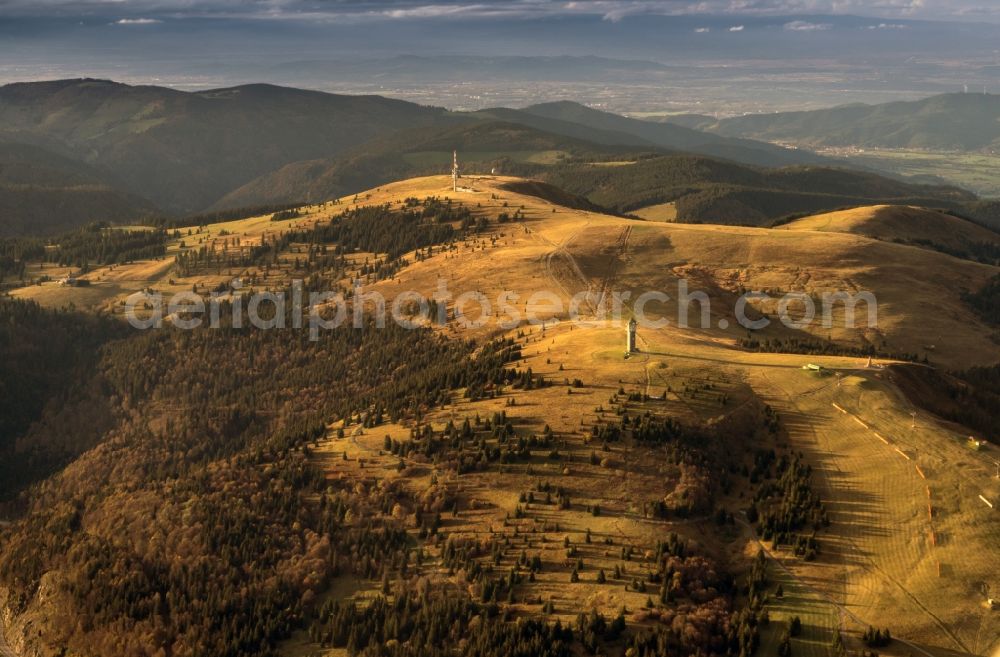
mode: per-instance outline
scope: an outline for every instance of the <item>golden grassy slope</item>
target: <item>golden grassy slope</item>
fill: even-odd
[[[443,274],[452,291],[480,290],[493,300],[504,289],[517,291],[523,300],[538,289],[551,290],[566,301],[577,292],[589,290],[598,295],[614,290],[631,292],[632,300],[648,290],[661,290],[676,298],[679,278],[689,280],[691,290],[703,290],[711,297],[712,325],[700,334],[705,338],[731,341],[746,334],[732,313],[738,296],[745,291],[764,291],[776,300],[758,305],[766,312],[775,312],[778,297],[788,292],[803,292],[815,300],[822,315],[821,294],[872,292],[878,300],[878,327],[868,327],[864,303],[858,307],[856,329],[843,328],[843,305],[833,306],[834,328],[815,326],[804,331],[815,338],[882,345],[895,352],[919,354],[949,367],[962,368],[1000,358],[990,331],[960,299],[962,290],[978,288],[1000,270],[927,250],[848,234],[719,226],[642,222],[553,206],[543,200],[498,189],[503,179],[480,179],[469,191],[459,192],[458,199],[489,215],[521,208],[526,221],[502,226],[497,241],[484,240],[475,248],[465,245],[455,251],[412,266],[394,280],[377,285],[378,290],[415,289],[430,292]],[[373,193],[369,202],[399,202],[408,195],[450,195],[447,178],[437,177],[388,185]],[[785,328],[775,319],[761,337],[801,337],[803,332]],[[676,302],[665,307],[653,303],[648,308],[676,321]],[[729,329],[719,329],[719,320],[728,321]],[[696,305],[691,314],[698,328]]]
[[[850,233],[887,241],[901,240],[906,241],[925,240],[948,247],[961,248],[967,244],[980,242],[1000,245],[1000,234],[961,218],[942,212],[909,206],[878,205],[816,215],[799,219],[781,227],[780,230],[803,231],[836,232]]]
[[[676,203],[670,202],[648,206],[631,212],[631,214],[650,221],[675,222],[677,217]]]
[[[330,204],[309,206],[298,220],[272,223],[266,216],[180,230],[182,237],[170,243],[167,259],[101,268],[87,275],[93,284],[90,288],[62,288],[55,282],[18,289],[15,294],[55,306],[68,304],[112,310],[130,293],[150,286],[165,293],[214,286],[233,277],[255,275],[258,288],[277,287],[288,281],[289,271],[272,267],[269,273],[224,267],[182,279],[171,266],[171,255],[204,246],[233,250],[236,238],[244,249],[284,230],[324,220],[354,205],[399,204],[407,197],[450,197],[489,217],[520,210],[525,220],[508,224],[407,269],[394,279],[374,285],[391,297],[399,290],[414,289],[430,294],[443,277],[454,294],[477,289],[494,301],[503,289],[520,293],[519,311],[532,293],[542,290],[554,292],[567,307],[571,295],[588,290],[604,300],[612,290],[632,293],[632,299],[649,290],[661,290],[676,299],[678,279],[687,279],[692,290],[704,290],[711,299],[712,325],[699,332],[702,338],[730,341],[747,336],[732,313],[738,296],[745,291],[763,291],[775,299],[751,304],[773,314],[779,297],[788,292],[804,293],[814,300],[822,316],[821,294],[871,292],[878,298],[878,327],[868,327],[865,304],[858,307],[856,328],[843,328],[843,305],[832,307],[833,328],[814,325],[800,332],[782,326],[776,319],[758,337],[808,337],[879,346],[894,352],[916,354],[953,369],[1000,360],[1000,351],[990,337],[993,331],[982,323],[960,298],[963,290],[977,289],[1000,270],[927,250],[820,227],[864,227],[886,212],[864,209],[811,218],[780,229],[642,222],[556,206],[547,201],[501,189],[514,178],[488,177],[465,179],[466,187],[453,195],[449,176],[436,176],[398,182]],[[953,217],[967,233],[943,229],[933,235],[994,235]],[[667,305],[651,304],[647,309],[676,321],[676,302]],[[935,220],[944,216],[915,209],[916,215]],[[720,319],[729,325],[720,330]],[[697,321],[697,305],[691,315]]]
[[[560,207],[500,188],[509,178],[465,179],[465,188],[453,194],[448,177],[440,176],[398,182],[330,205],[314,206],[298,221],[274,223],[263,217],[193,229],[170,246],[170,253],[238,237],[244,245],[291,226],[323,220],[355,204],[401,203],[406,197],[447,196],[489,217],[521,210],[524,220],[501,225],[404,269],[395,278],[365,286],[391,298],[404,289],[432,293],[443,278],[454,294],[477,289],[493,300],[505,289],[522,295],[512,306],[524,313],[529,294],[547,289],[565,304],[562,312],[538,303],[539,317],[563,318],[568,297],[585,290],[605,299],[615,290],[634,294],[656,288],[675,296],[680,277],[711,298],[711,324],[703,330],[677,328],[675,308],[653,306],[672,321],[670,327],[640,331],[640,355],[624,360],[622,327],[600,320],[576,328],[567,323],[507,332],[522,343],[526,366],[558,383],[580,377],[585,387],[568,395],[566,385],[517,393],[515,407],[502,400],[456,401],[428,419],[439,426],[451,419],[506,410],[520,430],[540,432],[547,423],[581,464],[543,475],[568,479],[582,502],[598,501],[609,510],[598,522],[579,509],[568,526],[546,531],[556,555],[565,533],[578,543],[585,526],[614,539],[614,552],[625,542],[644,549],[665,532],[677,530],[732,559],[756,549],[748,532],[717,538],[712,526],[644,523],[629,505],[657,491],[659,473],[628,451],[613,452],[606,467],[589,466],[583,434],[618,388],[665,396],[655,410],[702,422],[725,417],[756,394],[782,413],[791,449],[804,452],[815,468],[834,521],[821,559],[809,565],[777,552],[791,595],[776,618],[801,613],[811,629],[795,646],[796,654],[823,656],[834,627],[855,633],[869,623],[888,626],[910,642],[899,655],[989,654],[998,647],[1000,615],[985,612],[978,589],[983,582],[1000,591],[995,559],[1000,524],[976,496],[998,497],[1000,489],[991,478],[994,448],[975,453],[964,448],[964,437],[921,415],[910,430],[911,408],[880,369],[866,370],[862,359],[747,353],[734,346],[747,333],[735,324],[731,309],[742,290],[782,292],[871,291],[879,298],[878,328],[812,330],[807,334],[922,353],[951,368],[1000,360],[989,330],[962,304],[957,291],[984,283],[999,270],[934,252],[838,231],[748,228],[642,222]],[[271,272],[218,270],[180,279],[165,259],[93,272],[91,288],[31,287],[17,293],[48,303],[112,308],[128,292],[151,286],[166,291],[213,285],[232,276],[260,276],[260,288],[284,284],[288,270],[272,266]],[[542,475],[511,472],[500,480],[485,474],[463,478],[464,511],[449,530],[481,534],[500,527],[518,494]],[[407,428],[381,427],[373,435],[323,441],[331,476],[395,478],[397,460],[378,453],[385,433],[405,438]],[[588,584],[570,593],[564,588],[567,572],[542,576],[536,590],[570,618],[581,603],[613,612],[623,603],[638,610],[645,597]],[[595,549],[586,554],[585,582],[617,559]],[[416,463],[406,477],[418,488],[430,482],[431,470]],[[460,337],[504,333],[493,325],[465,332],[453,324],[443,330]],[[807,361],[843,374],[842,382],[802,371]],[[762,332],[763,337],[801,337],[804,333],[777,325]],[[698,388],[706,383],[731,396],[728,406]]]

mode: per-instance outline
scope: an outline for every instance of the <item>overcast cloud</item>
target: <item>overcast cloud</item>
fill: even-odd
[[[0,0],[0,17],[37,17],[66,18],[96,16],[116,16],[116,20],[161,20],[166,18],[213,17],[330,20],[406,20],[444,18],[526,18],[556,15],[597,15],[609,21],[618,21],[631,15],[654,14],[671,15],[716,14],[740,16],[849,14],[893,19],[1000,20],[1000,4],[991,0],[576,0],[560,1],[538,0],[508,0],[471,2],[466,0],[438,0],[434,2],[374,0]],[[143,25],[136,21],[122,25]]]

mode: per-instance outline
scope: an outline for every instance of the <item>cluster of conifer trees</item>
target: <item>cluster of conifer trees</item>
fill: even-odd
[[[28,262],[42,260],[45,255],[45,245],[42,240],[35,238],[9,237],[11,238],[0,238],[0,286],[7,279],[23,279]]]
[[[394,210],[389,206],[364,206],[349,210],[327,222],[306,231],[291,232],[284,235],[287,242],[318,244],[336,244],[338,252],[351,253],[358,251],[387,255],[390,261],[397,259],[405,253],[448,242],[460,234],[454,225],[458,223],[463,229],[474,225],[471,213],[468,208],[428,198],[421,206]]]
[[[775,546],[787,545],[792,547],[797,555],[809,560],[814,559],[819,551],[819,545],[816,535],[817,531],[829,525],[829,518],[820,497],[811,487],[812,466],[804,464],[799,456],[782,455],[775,462],[775,479],[768,479],[759,486],[747,514],[751,523],[755,524],[763,540],[772,541]]]
[[[556,622],[521,619],[512,623],[511,610],[501,602],[513,597],[517,588],[545,566],[537,557],[533,561],[524,557],[502,578],[490,575],[504,547],[495,543],[490,551],[475,541],[448,539],[441,559],[452,572],[463,572],[467,581],[476,583],[478,601],[448,587],[438,590],[398,585],[392,597],[380,597],[365,605],[349,602],[329,601],[319,609],[309,631],[312,639],[323,647],[346,648],[349,655],[443,655],[458,647],[463,653],[489,657],[507,655],[570,655],[581,649],[588,655],[603,654],[623,640],[628,653],[648,656],[752,654],[758,645],[766,565],[760,556],[743,591],[753,602],[743,610],[733,611],[731,599],[738,589],[732,576],[717,573],[713,565],[698,555],[689,554],[684,541],[673,534],[656,549],[655,566],[637,586],[659,592],[658,622],[652,630],[637,630],[629,635],[624,608],[610,621],[596,610],[579,614],[572,628]],[[545,604],[543,613],[552,614],[552,603]],[[384,584],[383,593],[388,596],[393,589]]]
[[[160,257],[166,253],[166,231],[162,229],[136,230],[114,229],[101,224],[94,224],[79,230],[62,235],[52,241],[57,247],[46,253],[46,260],[65,266],[72,266],[85,269],[92,265],[122,264],[136,260]]]
[[[906,244],[911,244],[938,251],[958,258],[995,266],[1000,266],[1000,245],[992,242],[972,242],[959,247],[947,246],[929,239],[904,239],[896,238],[894,242]]]
[[[966,293],[963,298],[988,322],[995,325],[1000,325],[1000,275],[996,275],[989,282],[978,291],[971,293]]]
[[[870,625],[867,630],[862,634],[862,639],[868,647],[884,647],[889,645],[893,641],[889,628],[880,629]]]
[[[763,340],[755,338],[742,338],[737,342],[741,348],[758,353],[778,353],[856,357],[860,358],[873,357],[916,362],[922,361],[919,355],[896,352],[871,344],[860,346],[841,344],[826,340],[795,338],[770,338]]]
[[[323,273],[328,279],[339,280],[353,267],[356,274],[378,280],[389,278],[408,262],[401,256],[414,251],[418,260],[432,255],[435,248],[450,243],[464,234],[486,228],[488,221],[483,217],[476,219],[468,208],[433,198],[424,200],[409,199],[401,209],[387,205],[358,207],[344,211],[327,222],[305,229],[283,231],[263,238],[260,244],[244,247],[237,238],[224,240],[221,248],[211,248],[206,245],[182,253],[175,259],[180,270],[185,276],[206,268],[220,271],[224,267],[269,267],[278,265],[282,254],[290,253],[293,257],[294,270],[305,278]],[[349,262],[348,257],[359,252],[376,256],[360,264]],[[295,210],[286,210],[274,214],[272,218],[277,221],[298,217]]]
[[[32,452],[24,448],[16,449],[16,442],[41,415],[47,404],[61,400],[66,404],[67,399],[88,375],[98,359],[100,346],[125,332],[121,324],[108,319],[62,310],[45,309],[33,301],[0,296],[0,437],[0,502],[32,478],[42,476],[81,451],[84,447],[70,443],[52,444],[43,452]]]
[[[381,597],[362,608],[352,603],[331,602],[324,606],[310,630],[313,639],[325,647],[345,648],[351,657],[450,657],[458,652],[473,657],[566,657],[572,656],[573,630],[557,622],[550,624],[540,620],[521,619],[514,621],[495,603],[476,603],[455,592],[419,595],[403,592],[391,601]]]
[[[136,260],[163,256],[166,251],[166,233],[163,229],[143,230],[122,230],[109,228],[103,224],[94,224],[60,235],[48,241],[52,248],[46,248],[47,241],[37,238],[0,238],[0,285],[7,279],[23,280],[28,263],[38,261],[57,263],[61,266],[72,266],[85,270],[94,265],[120,264]]]
[[[518,435],[502,410],[486,421],[477,416],[471,423],[467,417],[459,428],[451,421],[438,433],[429,425],[411,430],[409,439],[399,441],[386,435],[383,447],[385,451],[404,460],[418,456],[440,467],[453,470],[459,474],[486,469],[493,463],[510,463],[532,459],[532,450],[542,450],[551,455],[554,440],[550,429],[541,435]],[[514,367],[502,371],[498,378],[508,380],[520,376]]]

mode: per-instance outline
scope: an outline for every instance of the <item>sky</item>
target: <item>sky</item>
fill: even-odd
[[[556,0],[436,0],[432,2],[377,0],[0,0],[0,19],[31,18],[65,19],[112,18],[120,25],[138,27],[156,24],[161,21],[197,18],[250,18],[259,20],[366,21],[410,21],[435,19],[470,20],[489,18],[523,19],[550,16],[597,16],[611,23],[632,15],[706,15],[756,16],[805,14],[814,15],[860,15],[890,19],[973,21],[1000,21],[1000,3],[995,0]]]

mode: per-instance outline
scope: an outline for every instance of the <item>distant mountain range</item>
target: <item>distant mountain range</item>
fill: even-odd
[[[594,130],[604,133],[622,134],[638,140],[638,144],[725,158],[746,164],[769,166],[782,166],[794,164],[834,164],[834,160],[821,157],[811,153],[778,147],[771,144],[738,138],[721,137],[701,131],[674,125],[634,119],[596,110],[574,102],[556,102],[531,106],[520,111],[521,116],[514,119],[520,122],[563,134],[559,125],[572,125],[585,127],[587,131],[575,136],[593,135]],[[539,119],[561,122],[560,124],[538,123]],[[488,111],[481,114],[491,115]],[[586,138],[594,140],[592,136]]]
[[[941,95],[913,102],[897,102],[875,105],[854,104],[822,110],[750,115],[720,120],[705,116],[689,115],[670,118],[676,125],[726,136],[796,144],[812,147],[838,147],[842,146],[973,151],[1000,148],[1000,95],[985,95],[978,92]]]
[[[136,87],[100,80],[69,80],[65,81],[6,85],[0,89],[0,141],[26,142],[97,168],[121,190],[145,197],[164,212],[181,213],[203,210],[235,187],[291,161],[329,156],[393,130],[445,120],[443,110],[377,97],[350,97],[262,85],[254,85],[189,94],[160,87]]]
[[[448,171],[451,150],[460,150],[464,170],[471,172],[503,171],[549,179],[595,202],[625,211],[655,200],[673,201],[688,197],[681,220],[715,220],[736,223],[765,223],[791,212],[828,210],[853,202],[921,200],[949,207],[976,199],[950,188],[916,186],[863,173],[849,175],[837,169],[843,162],[728,134],[722,125],[706,125],[710,132],[672,123],[633,119],[566,102],[459,113],[376,96],[346,96],[267,85],[253,85],[191,93],[150,86],[132,86],[101,80],[84,79],[6,85],[0,94],[0,234],[48,233],[98,219],[122,222],[156,215],[167,217],[243,207],[322,200],[361,191],[399,178]],[[644,162],[619,171],[593,171],[592,162],[615,160]],[[809,166],[808,172],[766,174],[766,168]],[[691,201],[695,193],[702,195],[697,208]]]

